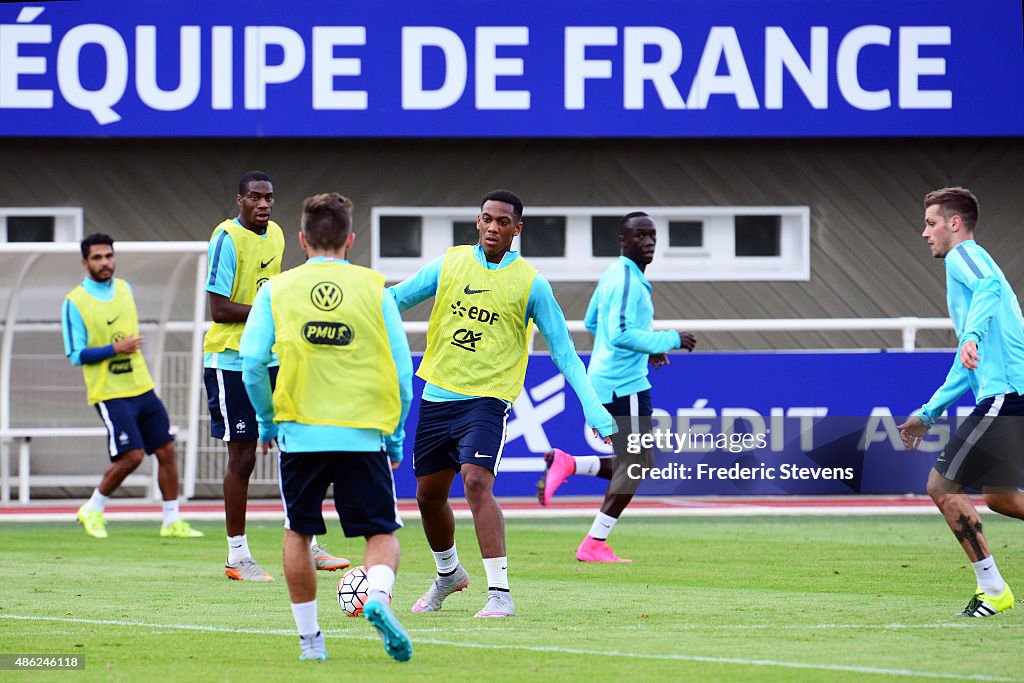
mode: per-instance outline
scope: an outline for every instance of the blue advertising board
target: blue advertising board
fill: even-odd
[[[644,478],[638,493],[658,495],[825,494],[886,494],[923,493],[928,473],[953,429],[975,406],[969,391],[950,412],[951,418],[939,420],[918,451],[905,451],[895,426],[925,402],[944,379],[955,354],[951,352],[850,352],[846,353],[711,353],[671,354],[671,365],[650,373],[656,430],[668,447],[657,453],[655,466],[666,478]],[[556,447],[575,455],[609,454],[611,449],[593,437],[586,425],[578,399],[547,355],[537,354],[530,358],[524,390],[513,406],[494,491],[501,496],[532,496],[543,468],[543,453]],[[413,497],[416,489],[410,461],[423,382],[416,378],[416,398],[407,423],[406,461],[395,474],[400,497]],[[558,495],[602,494],[607,480],[572,476]],[[456,480],[456,494],[461,496],[460,479]]]
[[[1021,3],[1017,0],[695,0],[621,1],[479,0],[352,2],[225,0],[214,3],[120,0],[80,0],[73,2],[0,4],[0,136],[575,137],[624,137],[1019,136],[1024,134],[1024,58]]]

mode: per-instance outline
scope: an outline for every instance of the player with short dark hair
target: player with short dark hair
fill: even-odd
[[[90,537],[107,538],[106,521],[103,514],[107,500],[130,473],[136,470],[147,453],[156,454],[158,470],[158,483],[163,499],[163,523],[159,534],[164,537],[185,538],[204,536],[180,517],[178,498],[178,474],[174,444],[166,409],[156,394],[141,349],[143,338],[139,333],[138,315],[131,287],[126,281],[114,277],[115,268],[114,239],[105,233],[93,233],[81,241],[82,263],[88,275],[64,300],[62,314],[63,335],[66,354],[73,365],[82,367],[90,404],[94,405],[107,431],[107,449],[111,462],[89,500],[77,510],[77,519]]]
[[[240,213],[234,218],[225,220],[214,229],[209,246],[209,272],[206,286],[213,323],[204,340],[204,382],[208,399],[212,437],[226,442],[228,454],[223,486],[228,548],[225,573],[230,579],[263,582],[274,580],[252,557],[246,533],[246,516],[249,481],[255,467],[258,433],[255,413],[243,385],[239,343],[256,293],[267,280],[281,271],[285,237],[279,225],[270,219],[274,204],[274,187],[269,175],[260,171],[251,171],[240,177],[236,201]],[[348,560],[332,556],[314,540],[311,549],[319,569],[332,571],[349,566]],[[277,370],[275,360],[270,374],[273,383]]]
[[[403,525],[398,514],[392,471],[403,459],[404,423],[412,398],[412,364],[407,340],[395,302],[385,291],[385,276],[345,260],[355,236],[351,229],[351,201],[336,193],[314,195],[305,200],[299,241],[309,258],[304,265],[272,278],[256,295],[240,345],[245,386],[255,408],[264,452],[275,439],[280,446],[280,480],[285,509],[284,567],[303,659],[323,660],[327,655],[317,616],[316,575],[308,548],[313,535],[326,533],[321,506],[329,486],[333,485],[335,504],[346,537],[365,536],[368,596],[363,613],[379,632],[390,657],[402,662],[412,657],[412,643],[389,607],[400,551],[395,531]],[[276,385],[272,388],[268,366],[273,360],[273,348],[281,363]]]
[[[683,347],[691,352],[697,341],[690,332],[653,331],[654,308],[651,295],[652,287],[645,275],[646,267],[654,260],[657,228],[649,215],[640,211],[628,213],[620,220],[618,235],[621,256],[603,274],[591,299],[585,318],[585,325],[595,338],[588,374],[604,406],[619,422],[619,431],[612,439],[614,455],[609,457],[589,456],[572,456],[557,448],[545,455],[547,470],[538,484],[538,497],[542,505],[548,505],[557,488],[573,474],[609,479],[604,501],[587,535],[576,551],[577,560],[589,562],[629,562],[618,557],[607,543],[607,538],[638,488],[639,481],[626,476],[629,465],[635,463],[650,467],[654,456],[648,449],[635,455],[628,452],[627,439],[629,433],[650,432],[652,407],[647,365],[658,368],[668,364],[667,351]]]
[[[523,201],[507,190],[496,190],[484,196],[477,219],[479,242],[472,246],[457,246],[390,290],[403,311],[434,295],[425,353],[417,374],[428,382],[423,392],[413,453],[418,504],[427,541],[433,551],[438,577],[412,610],[419,612],[439,610],[445,598],[469,585],[469,575],[459,562],[454,535],[455,521],[448,497],[456,474],[462,475],[466,498],[471,509],[488,582],[488,600],[476,617],[507,617],[515,614],[508,578],[503,514],[493,494],[494,479],[499,469],[511,405],[523,389],[531,327],[534,322],[548,343],[554,363],[573,387],[582,404],[588,425],[607,439],[615,430],[614,421],[597,399],[568,332],[562,312],[547,281],[510,246],[523,227]]]
[[[1015,606],[1012,591],[1000,574],[983,531],[980,515],[964,491],[965,487],[981,488],[987,507],[1001,514],[1024,520],[1024,494],[1019,489],[1024,483],[1024,320],[1016,294],[989,253],[973,240],[979,213],[978,199],[968,190],[957,186],[929,192],[924,198],[925,226],[922,234],[935,258],[944,258],[948,306],[960,347],[944,383],[919,410],[898,427],[907,450],[916,449],[933,423],[969,389],[973,392],[977,405],[948,442],[928,477],[927,490],[973,565],[979,585],[960,617],[991,617]]]

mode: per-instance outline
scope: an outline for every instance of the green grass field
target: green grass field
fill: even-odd
[[[301,662],[280,561],[281,528],[275,523],[249,524],[250,547],[277,582],[251,585],[227,580],[220,569],[226,552],[221,523],[199,523],[207,538],[174,541],[158,538],[156,523],[110,523],[107,541],[90,539],[74,524],[0,524],[0,653],[84,654],[87,668],[72,672],[0,672],[2,680],[156,680],[257,681],[293,679],[458,680],[807,680],[819,681],[935,679],[1024,680],[1020,653],[1024,627],[1024,607],[989,619],[961,620],[950,616],[965,605],[975,583],[972,571],[938,514],[911,517],[626,518],[617,528],[612,541],[619,554],[636,560],[630,565],[583,565],[572,554],[590,522],[582,519],[551,521],[508,520],[510,576],[518,613],[514,619],[473,619],[485,598],[486,584],[470,522],[460,520],[459,552],[474,581],[468,589],[449,598],[442,612],[416,615],[409,608],[430,582],[434,568],[416,519],[400,534],[404,555],[393,603],[414,641],[414,660],[400,665],[389,659],[366,621],[342,616],[334,595],[339,573],[319,572],[320,621],[331,657],[324,663]],[[1004,575],[1024,598],[1024,528],[989,514],[985,526]],[[360,562],[363,540],[343,540],[335,519],[322,543],[331,550]]]

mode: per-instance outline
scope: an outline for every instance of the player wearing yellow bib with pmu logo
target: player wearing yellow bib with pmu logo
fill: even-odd
[[[428,382],[448,390],[470,396],[489,396],[511,402],[517,398],[522,389],[528,358],[528,343],[533,321],[524,324],[530,292],[537,270],[521,258],[514,260],[506,269],[492,270],[480,265],[471,245],[450,248],[443,262],[428,331],[426,352],[417,374]]]
[[[394,432],[400,413],[397,372],[389,348],[388,337],[382,313],[383,275],[360,266],[332,261],[306,263],[275,278],[270,297],[276,335],[274,347],[281,365],[273,398],[275,422],[288,421],[311,425],[327,425],[379,430],[386,435]],[[338,400],[338,387],[346,388],[344,400]]]
[[[174,444],[167,411],[157,396],[141,350],[144,339],[139,333],[138,315],[132,291],[127,282],[114,277],[115,261],[112,236],[95,232],[83,239],[80,246],[87,277],[65,297],[61,311],[62,329],[66,354],[71,363],[83,369],[89,403],[93,405],[107,432],[106,448],[111,462],[89,500],[77,510],[77,519],[91,538],[107,538],[106,523],[103,512],[108,499],[128,475],[137,469],[148,452],[157,458],[159,487],[163,498],[164,521],[160,533],[161,537],[184,538],[203,536],[180,517],[178,505],[178,476]]]
[[[86,291],[84,282],[66,296],[75,306],[87,331],[86,347],[100,347],[117,342],[129,336],[138,336],[138,315],[134,299],[127,283],[118,277],[113,282],[113,298],[108,301],[102,301]],[[119,354],[96,363],[82,365],[89,403],[94,404],[104,400],[134,397],[153,389],[154,385],[141,352],[136,350],[129,354]]]
[[[454,517],[448,498],[456,474],[461,474],[474,521],[488,582],[488,600],[478,617],[509,617],[515,613],[509,589],[503,518],[493,494],[494,480],[500,466],[512,404],[522,392],[533,322],[547,341],[552,360],[579,396],[587,423],[604,438],[616,431],[615,421],[598,400],[574,347],[564,317],[548,282],[510,246],[523,228],[521,199],[507,190],[495,190],[483,198],[477,220],[478,244],[453,248],[390,290],[403,311],[435,295],[428,331],[427,348],[418,373],[427,381],[423,392],[413,452],[413,465],[417,480],[417,500],[426,537],[434,555],[438,578],[412,609],[418,612],[437,611],[448,596],[467,587],[470,575],[459,563],[454,540]]]

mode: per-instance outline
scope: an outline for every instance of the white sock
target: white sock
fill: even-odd
[[[971,564],[975,571],[979,587],[986,593],[993,596],[997,596],[1001,594],[1005,587],[1005,583],[997,567],[993,555]]]
[[[575,456],[575,474],[585,476],[597,476],[600,469],[601,458],[598,456]]]
[[[605,514],[600,511],[596,516],[589,533],[591,537],[597,540],[606,540],[614,527],[618,519]]]
[[[456,546],[453,542],[453,546],[447,550],[439,552],[433,552],[438,575],[449,575],[455,571],[459,565],[459,559],[457,553]]]
[[[176,522],[180,518],[179,507],[179,501],[176,499],[172,500],[163,500],[163,525],[167,526]]]
[[[310,546],[311,548],[317,544],[317,540],[315,534],[311,539]]]
[[[97,487],[94,491],[91,497],[84,506],[85,510],[90,511],[103,511],[107,502],[110,498],[102,494]]]
[[[490,558],[483,558],[483,562],[488,582],[488,589],[498,589],[509,590],[509,586],[507,572],[507,555],[506,557]]]
[[[244,559],[251,559],[252,555],[247,542],[247,534],[227,538],[229,548],[228,563],[232,564],[240,561]]]
[[[317,600],[315,598],[311,601],[302,603],[292,603],[291,605],[296,625],[300,636],[312,636],[319,632]]]
[[[367,572],[367,588],[368,600],[373,599],[378,599],[387,604],[388,597],[392,591],[396,576],[394,571],[388,566],[383,564],[377,564],[368,568]]]

